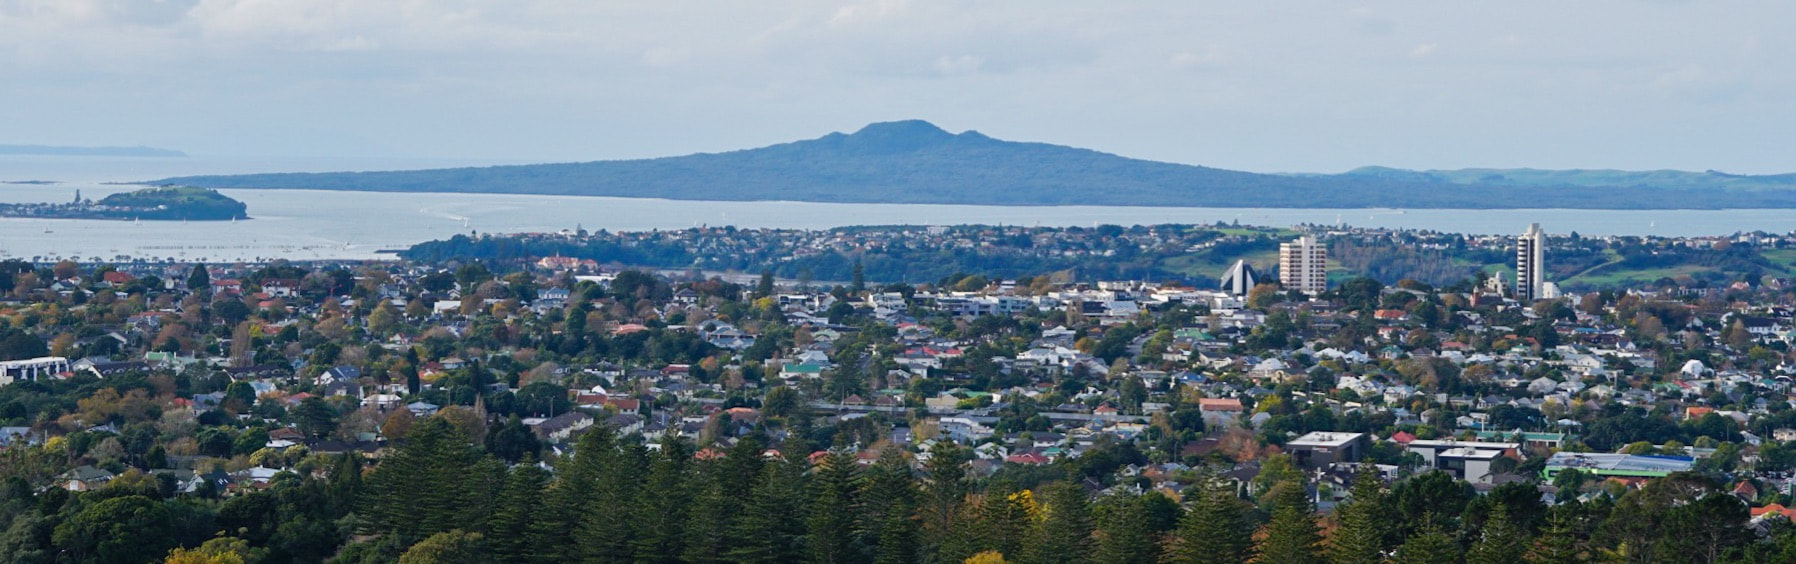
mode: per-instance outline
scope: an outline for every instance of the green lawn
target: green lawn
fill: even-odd
[[[1780,266],[1786,271],[1796,271],[1796,249],[1768,249],[1761,250],[1760,254],[1772,262]]]
[[[1678,266],[1676,267],[1634,270],[1621,270],[1612,268],[1597,268],[1560,283],[1567,286],[1577,284],[1598,287],[1647,284],[1665,277],[1674,278],[1691,275],[1709,269],[1699,266]]]
[[[1244,259],[1260,271],[1269,273],[1277,263],[1277,251],[1268,251],[1232,256],[1215,256],[1207,251],[1177,256],[1166,259],[1160,264],[1165,270],[1182,273],[1195,278],[1220,278],[1236,260]]]

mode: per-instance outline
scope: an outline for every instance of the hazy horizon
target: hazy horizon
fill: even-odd
[[[1499,168],[1668,169],[1758,174],[1796,171],[1782,146],[1795,123],[1796,41],[1780,28],[1796,14],[1796,4],[1752,1],[1726,7],[1666,0],[1460,5],[1305,2],[1269,5],[1157,2],[1105,7],[1059,1],[1018,4],[901,1],[660,4],[465,0],[429,2],[170,0],[137,2],[0,0],[0,118],[9,123],[0,144],[162,147],[200,156],[401,158],[506,163],[635,159],[743,149],[855,130],[871,122],[924,118],[954,133],[971,129],[999,138],[1087,148],[1134,158],[1260,172],[1336,172],[1371,165],[1416,169]]]

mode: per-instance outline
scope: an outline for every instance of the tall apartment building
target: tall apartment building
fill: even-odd
[[[1327,247],[1311,236],[1304,236],[1292,242],[1281,243],[1279,254],[1279,272],[1280,280],[1285,289],[1301,291],[1312,296],[1320,294],[1327,290],[1326,266],[1327,258]]]
[[[1544,250],[1547,242],[1546,237],[1538,223],[1532,223],[1524,234],[1517,239],[1517,247],[1515,296],[1518,301],[1525,303],[1545,298],[1544,285]]]

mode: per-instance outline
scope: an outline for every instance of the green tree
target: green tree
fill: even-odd
[[[754,294],[757,299],[772,296],[775,289],[772,271],[763,269]]]
[[[1452,530],[1458,527],[1457,519],[1477,495],[1470,483],[1458,480],[1446,472],[1435,470],[1413,477],[1394,486],[1390,495],[1391,504],[1401,521],[1398,530],[1404,539],[1411,537],[1427,520],[1439,520],[1438,525],[1444,529]]]
[[[1357,475],[1350,494],[1350,502],[1336,508],[1339,526],[1330,537],[1329,556],[1331,561],[1337,564],[1378,564],[1384,560],[1386,529],[1389,523],[1381,481],[1374,471],[1366,470]]]
[[[1273,512],[1263,537],[1255,549],[1261,561],[1296,564],[1318,563],[1322,561],[1318,526],[1314,516],[1307,490],[1302,481],[1284,481],[1272,487]]]
[[[1192,507],[1181,519],[1176,533],[1177,543],[1171,548],[1170,561],[1187,564],[1211,563],[1224,564],[1243,564],[1252,556],[1252,526],[1246,517],[1246,503],[1239,498],[1231,484],[1218,480],[1211,480],[1198,495]]]
[[[452,530],[435,534],[414,545],[398,558],[399,564],[484,564],[492,561],[492,555],[487,551],[485,538],[479,533]]]
[[[941,554],[943,560],[958,561],[972,555],[973,551],[950,545],[962,525],[965,501],[970,489],[967,476],[969,455],[967,450],[949,441],[938,441],[931,449],[929,457],[922,469],[923,478],[920,510],[925,553]]]
[[[202,292],[209,291],[211,283],[209,274],[204,264],[200,263],[194,265],[190,271],[186,281],[188,290],[194,292]]]
[[[1158,562],[1160,555],[1160,541],[1149,518],[1147,496],[1160,496],[1156,491],[1140,496],[1128,496],[1112,499],[1099,514],[1098,540],[1094,561],[1109,564],[1126,564]]]
[[[570,305],[566,310],[561,345],[559,350],[563,354],[570,356],[575,356],[585,351],[587,344],[586,326],[588,311],[585,304],[581,302]]]
[[[675,433],[668,433],[660,444],[660,452],[654,457],[640,498],[635,505],[634,519],[636,537],[630,541],[637,562],[650,563],[677,562],[684,553],[686,538],[684,531],[692,496],[691,491],[690,461],[693,454],[688,444]]]
[[[1042,489],[1043,518],[1037,532],[1035,540],[1027,549],[1028,561],[1034,563],[1075,563],[1088,561],[1092,556],[1093,519],[1088,497],[1082,486],[1074,481],[1052,483]]]
[[[1016,559],[1022,556],[1022,548],[1029,543],[1032,526],[1028,505],[1030,493],[1018,491],[1012,482],[1001,480],[986,490],[979,508],[976,528],[981,550],[997,551],[1010,559]]]
[[[485,501],[491,499],[491,492],[482,490],[490,485],[490,477],[479,476],[483,456],[464,433],[446,419],[433,417],[415,423],[400,445],[387,455],[368,477],[367,507],[364,513],[368,526],[375,531],[394,534],[403,540],[419,539],[456,529],[470,529],[484,517]]]
[[[1466,561],[1471,564],[1517,564],[1524,561],[1524,556],[1529,546],[1526,531],[1517,526],[1510,517],[1507,506],[1500,503],[1494,505],[1477,540],[1467,554]]]
[[[872,548],[879,560],[889,562],[907,562],[915,560],[917,550],[915,509],[917,490],[911,469],[902,451],[893,446],[888,446],[881,451],[876,462],[863,473],[857,526],[861,544]]]
[[[364,490],[362,466],[363,460],[360,454],[352,451],[336,456],[326,485],[326,490],[333,515],[339,516],[348,514],[354,507]]]
[[[649,469],[649,452],[639,444],[629,444],[603,451],[594,461],[595,467],[587,495],[576,498],[588,500],[584,504],[571,509],[584,516],[580,523],[580,549],[588,561],[613,562],[628,561],[636,549],[633,543],[651,523],[637,522],[624,516],[632,515],[628,508],[639,506],[647,495],[655,495],[645,490]],[[592,512],[586,507],[611,507],[622,508],[615,512]],[[673,524],[670,519],[653,523],[659,525]],[[673,474],[662,478],[669,481],[679,474]]]
[[[1674,555],[1692,562],[1709,564],[1722,561],[1724,555],[1751,542],[1753,538],[1747,523],[1750,514],[1747,506],[1734,496],[1718,492],[1711,492],[1693,502],[1675,506],[1668,511],[1665,517],[1665,528],[1659,543],[1663,546],[1656,553],[1667,556]]]
[[[589,518],[600,523],[627,524],[629,520],[616,518],[616,513],[635,501],[633,495],[619,504],[616,500],[602,507],[619,509],[597,512],[589,508],[599,507],[595,491],[606,461],[618,455],[615,433],[611,428],[602,425],[590,429],[581,435],[574,446],[571,456],[563,457],[555,469],[555,476],[548,486],[542,514],[531,521],[530,537],[542,559],[555,562],[578,561],[584,559],[603,561],[619,561],[629,558],[628,550],[614,548],[619,541],[588,537],[584,528]],[[593,516],[603,513],[603,518]]]
[[[234,537],[218,537],[206,541],[197,548],[191,550],[179,547],[171,551],[162,564],[245,564],[249,562],[261,562],[267,555],[267,550],[252,547],[248,541]]]
[[[695,499],[686,527],[688,540],[684,557],[687,562],[728,562],[727,552],[732,545],[741,540],[733,536],[734,524],[741,516],[743,505],[743,493],[750,490],[761,464],[762,445],[751,437],[745,437],[732,446],[723,458],[695,463],[694,479]]]
[[[486,442],[487,450],[493,455],[509,463],[516,463],[527,458],[533,458],[540,455],[542,445],[533,432],[523,424],[517,414],[513,414],[500,427],[487,435]]]
[[[311,396],[301,401],[293,410],[291,414],[301,432],[312,438],[321,438],[333,432],[337,426],[337,413],[321,397]]]
[[[776,460],[763,465],[752,490],[748,492],[748,498],[742,517],[734,523],[732,537],[739,539],[728,551],[729,558],[739,562],[761,564],[796,562],[803,559],[802,539],[805,531],[803,481],[798,464]]]
[[[238,381],[228,384],[224,390],[225,396],[220,403],[220,408],[235,414],[247,414],[256,401],[254,388],[247,382]]]
[[[1397,564],[1456,564],[1461,556],[1459,547],[1451,536],[1442,531],[1432,520],[1427,520],[1419,530],[1396,550],[1393,561]]]
[[[511,471],[488,526],[491,535],[489,543],[493,557],[500,562],[513,563],[543,562],[533,534],[538,528],[534,522],[542,514],[544,490],[548,483],[549,474],[537,465],[528,463],[516,466]]]
[[[861,558],[855,539],[855,524],[859,501],[857,482],[858,474],[853,456],[846,451],[836,450],[825,456],[815,469],[811,487],[814,496],[808,521],[808,538],[812,561],[823,563],[859,562]]]
[[[166,555],[174,543],[169,511],[161,502],[139,495],[128,495],[103,500],[87,507],[54,528],[53,542],[75,562],[124,563],[148,562]]]
[[[1524,557],[1527,562],[1538,564],[1572,564],[1584,561],[1583,535],[1577,518],[1571,511],[1571,507],[1561,507],[1549,512],[1547,519],[1533,545]]]

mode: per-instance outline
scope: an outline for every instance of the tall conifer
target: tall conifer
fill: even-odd
[[[1306,564],[1322,562],[1318,528],[1306,488],[1301,481],[1283,481],[1273,487],[1272,497],[1274,505],[1271,519],[1266,528],[1265,534],[1256,549],[1258,561],[1285,564]]]
[[[1252,526],[1247,520],[1245,502],[1241,500],[1232,485],[1214,480],[1196,494],[1197,498],[1191,509],[1181,519],[1177,532],[1177,540],[1169,556],[1171,561],[1188,564],[1210,563],[1227,564],[1240,564],[1248,561],[1252,553]]]
[[[1083,487],[1074,482],[1056,482],[1042,488],[1043,517],[1034,541],[1026,552],[1030,563],[1076,563],[1089,561],[1092,556],[1094,526],[1088,496]]]

